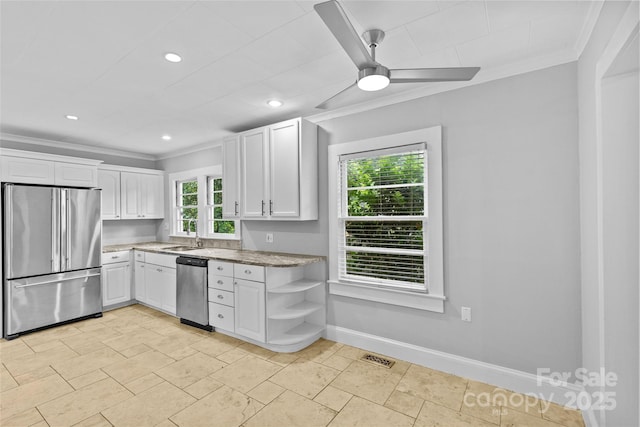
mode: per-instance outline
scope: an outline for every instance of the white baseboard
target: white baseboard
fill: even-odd
[[[508,390],[524,394],[532,394],[552,402],[565,406],[569,404],[569,396],[584,390],[581,386],[568,383],[557,384],[552,382],[549,378],[464,357],[361,332],[332,325],[327,325],[326,338],[331,340],[392,357],[437,370],[493,385]],[[588,426],[597,427],[597,423],[591,412],[583,411],[583,417]]]

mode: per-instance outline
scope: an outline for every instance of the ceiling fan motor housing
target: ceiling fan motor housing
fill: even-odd
[[[358,71],[358,87],[363,90],[368,91],[376,91],[385,88],[390,83],[390,72],[388,68],[381,65],[376,65],[378,66],[365,68]]]

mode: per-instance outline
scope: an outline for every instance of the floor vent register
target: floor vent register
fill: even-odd
[[[380,366],[387,368],[391,368],[395,363],[396,362],[382,357],[371,354],[366,354],[361,357],[361,360]]]

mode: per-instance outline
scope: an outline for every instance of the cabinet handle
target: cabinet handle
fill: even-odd
[[[217,295],[217,298],[219,299],[223,299],[225,298],[221,295]]]
[[[243,272],[248,275],[252,274],[251,273],[251,270],[247,269]]]
[[[163,270],[159,268],[157,270],[158,272],[162,272]]]
[[[235,204],[234,213],[235,216],[239,215],[238,214],[239,208],[239,204],[236,200]]]
[[[263,200],[261,200],[261,216],[264,216],[265,214],[265,201]]]
[[[218,280],[217,283],[219,284],[223,284],[223,281],[222,280]]]
[[[272,215],[273,213],[273,202],[271,199],[269,203],[270,204],[269,213],[269,215]]]
[[[115,215],[116,219],[117,218],[121,217],[119,215]]]
[[[140,264],[140,268],[144,268],[144,267],[143,263],[141,266]]]
[[[225,317],[221,314],[218,314],[218,318],[222,319]]]
[[[217,268],[218,271],[222,271],[223,269],[223,267],[219,266]]]
[[[112,256],[111,259],[117,259],[120,257],[116,256]]]

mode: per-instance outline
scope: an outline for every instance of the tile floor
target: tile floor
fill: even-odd
[[[228,427],[351,426],[415,426],[584,426],[579,413],[509,392],[487,385],[401,361],[389,369],[358,360],[365,351],[322,339],[308,348],[293,354],[278,354],[220,334],[212,334],[182,325],[174,318],[140,305],[136,305],[105,313],[103,318],[87,320],[27,335],[11,341],[0,340],[0,425],[5,426],[221,426]]]

